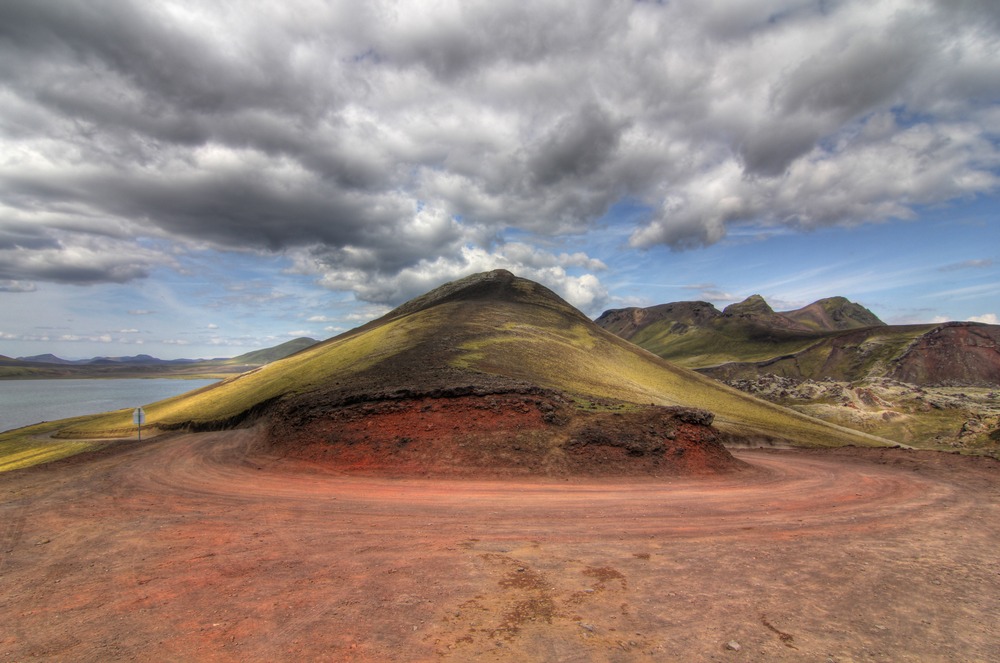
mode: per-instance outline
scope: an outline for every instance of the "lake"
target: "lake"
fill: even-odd
[[[49,380],[0,380],[0,432],[41,422],[126,408],[145,406],[154,402],[217,382],[211,379],[71,379]]]

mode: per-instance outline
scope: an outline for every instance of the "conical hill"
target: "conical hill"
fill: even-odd
[[[602,329],[547,288],[500,270],[454,281],[413,300],[377,320],[271,364],[204,389],[147,406],[147,421],[162,428],[217,429],[264,421],[273,443],[284,448],[309,448],[308,456],[330,455],[359,466],[375,455],[413,454],[422,441],[435,444],[433,454],[462,456],[455,461],[488,465],[495,458],[528,448],[525,463],[555,462],[580,447],[603,448],[609,466],[626,457],[657,460],[646,468],[657,473],[665,440],[687,437],[712,437],[717,429],[724,439],[820,446],[885,443],[880,439],[836,427],[759,400],[667,362]],[[127,411],[106,415],[65,431],[67,435],[91,435],[99,431],[130,429]],[[348,447],[365,450],[352,457]],[[635,433],[643,426],[656,434]]]

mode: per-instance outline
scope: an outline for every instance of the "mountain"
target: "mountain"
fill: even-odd
[[[543,286],[500,270],[454,281],[413,300],[366,325],[224,382],[146,407],[148,423],[162,428],[203,430],[255,425],[264,433],[260,443],[278,453],[356,469],[383,467],[448,473],[464,466],[508,472],[613,472],[638,467],[653,474],[726,468],[734,462],[718,441],[768,441],[809,446],[885,444],[884,440],[827,424],[752,397],[686,369],[677,367],[606,331]],[[86,436],[131,431],[129,412],[113,413],[64,429],[62,436]]]
[[[764,373],[799,379],[831,379],[851,382],[881,378],[885,378],[920,386],[962,386],[993,387],[1000,386],[1000,326],[968,322],[951,322],[938,324],[877,327],[826,334],[818,337],[804,348],[791,352],[784,352],[763,360],[750,358],[746,361],[736,361],[698,368],[699,372],[726,381],[751,378]]]
[[[680,302],[645,308],[618,309],[606,311],[596,320],[596,324],[670,361],[692,368],[699,368],[737,361],[757,361],[770,359],[777,354],[788,354],[805,348],[815,339],[816,332],[796,321],[773,311],[762,297],[756,295],[720,311],[708,302]]]
[[[132,356],[108,357],[95,357],[88,361],[82,363],[96,365],[120,364],[139,365],[150,365],[170,363],[175,363],[174,361],[164,360],[145,354]]]
[[[18,361],[34,363],[41,363],[65,365],[79,364],[79,361],[65,360],[50,353],[26,357],[17,357]]]
[[[45,354],[14,359],[0,356],[0,379],[33,378],[142,377],[173,377],[222,376],[255,368],[288,356],[318,342],[314,339],[302,337],[273,347],[249,352],[234,358],[208,359],[185,359],[163,360],[146,354],[116,357],[97,357],[80,360],[65,360],[51,354]]]
[[[781,314],[805,327],[818,331],[831,331],[875,327],[886,325],[878,317],[865,307],[838,296],[823,299],[797,310],[785,312]]]
[[[598,325],[628,340],[648,327],[657,326],[657,330],[645,333],[647,337],[662,332],[664,327],[679,325],[679,332],[689,327],[704,327],[720,323],[724,319],[733,320],[766,330],[781,330],[800,333],[844,330],[886,325],[866,308],[841,297],[822,299],[800,309],[776,313],[762,296],[753,295],[742,301],[728,306],[721,312],[710,303],[701,301],[669,303],[645,308],[612,309],[604,312],[596,321]]]
[[[604,312],[595,323],[668,360],[723,380],[747,380],[763,374],[814,380],[829,378],[851,382],[871,378],[888,378],[920,385],[1000,386],[1000,326],[957,322],[939,324],[888,326],[867,309],[842,297],[825,298],[795,311],[776,312],[757,294],[742,302],[726,307],[721,313],[707,302],[683,302],[640,309],[620,309]]]
[[[305,337],[300,337],[273,347],[249,352],[227,360],[220,360],[228,364],[244,364],[257,366],[267,364],[286,357],[318,343],[316,339]]]

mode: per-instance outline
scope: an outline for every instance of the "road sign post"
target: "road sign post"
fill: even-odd
[[[133,415],[133,423],[138,426],[138,441],[142,442],[141,441],[141,427],[144,422],[145,424],[145,413],[142,407],[139,407],[134,410]]]

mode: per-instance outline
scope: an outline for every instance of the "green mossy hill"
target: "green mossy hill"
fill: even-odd
[[[851,382],[883,377],[923,386],[940,385],[989,387],[1000,386],[1000,326],[966,322],[896,326],[886,325],[869,310],[842,297],[825,298],[795,311],[777,313],[757,294],[720,312],[707,302],[680,302],[641,309],[633,308],[607,311],[595,321],[598,325],[667,360],[725,381],[752,379],[763,374],[810,380],[832,379]]]
[[[833,331],[885,326],[884,322],[868,309],[843,297],[832,297],[820,300],[800,309],[781,313],[786,317],[804,326],[817,331]]]
[[[273,347],[249,352],[220,362],[226,364],[244,364],[260,366],[289,356],[314,345],[319,342],[315,339],[306,337],[300,337]]]
[[[699,301],[670,303],[644,308],[611,309],[602,314],[596,321],[599,326],[628,340],[640,335],[645,339],[703,329],[716,330],[726,329],[724,336],[731,340],[746,337],[766,338],[776,333],[780,342],[788,335],[805,338],[817,333],[881,326],[885,324],[866,308],[843,297],[824,298],[795,311],[775,312],[761,295],[753,295],[742,301],[728,306],[721,312],[708,302]]]
[[[453,393],[490,394],[538,388],[560,392],[583,408],[597,402],[694,407],[714,412],[717,428],[732,438],[814,446],[883,444],[884,440],[836,427],[757,399],[665,361],[605,331],[546,288],[501,270],[468,277],[438,288],[357,329],[250,372],[203,389],[147,406],[147,423],[163,428],[214,429],[237,426],[282,407],[343,404],[415,396]],[[62,436],[83,437],[120,433],[130,428],[129,412],[111,413],[65,429]]]
[[[826,334],[802,350],[779,354],[766,360],[750,359],[701,368],[700,372],[722,380],[751,379],[764,373],[797,379],[831,379],[850,382],[886,378],[920,386],[959,386],[1000,387],[1000,326],[975,323],[946,323],[934,325],[884,326]]]
[[[720,312],[706,302],[684,302],[641,309],[622,309],[605,312],[595,323],[669,361],[726,381],[751,379],[764,374],[801,379],[855,381],[887,377],[917,385],[1000,386],[1000,326],[966,322],[897,326],[886,325],[867,309],[842,297],[825,298],[795,311],[775,313],[762,297],[755,295]]]

